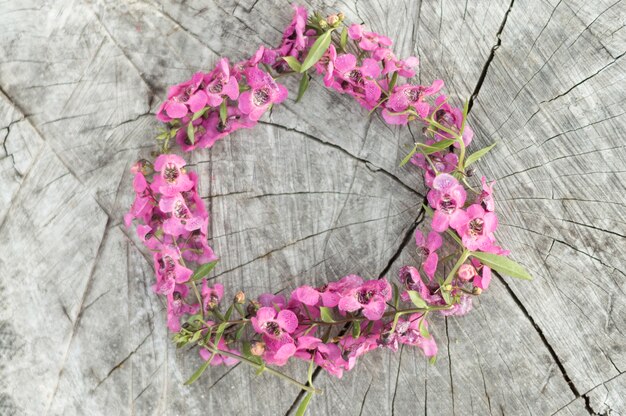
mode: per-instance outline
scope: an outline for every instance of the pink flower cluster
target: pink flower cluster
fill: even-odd
[[[184,159],[168,152],[168,145],[152,164],[144,160],[133,166],[135,199],[124,221],[128,224],[137,219],[137,236],[152,253],[157,280],[153,290],[167,298],[168,325],[178,344],[197,343],[202,357],[213,365],[230,365],[242,361],[283,366],[291,357],[314,363],[337,377],[354,367],[357,357],[380,346],[396,350],[401,345],[419,346],[429,358],[437,354],[437,346],[427,327],[426,316],[435,311],[445,315],[463,315],[472,309],[472,298],[488,288],[493,270],[476,258],[483,252],[505,257],[509,253],[498,246],[494,234],[498,225],[492,186],[482,177],[482,189],[476,190],[466,183],[471,174],[464,166],[465,149],[474,137],[463,110],[450,105],[446,96],[440,93],[444,81],[436,80],[427,86],[398,80],[414,77],[418,58],[399,59],[391,52],[392,40],[354,24],[324,50],[319,50],[312,68],[322,77],[326,87],[351,96],[367,110],[379,109],[386,123],[403,125],[416,120],[424,129],[426,145],[409,160],[424,171],[428,205],[433,209],[431,232],[415,231],[415,241],[422,264],[402,267],[398,272],[399,286],[382,279],[366,281],[355,274],[316,288],[306,285],[296,288],[289,297],[267,293],[247,302],[241,291],[225,311],[220,309],[225,289],[220,283],[210,286],[204,277],[217,259],[209,245],[207,233],[209,216],[197,190],[197,174],[186,171]],[[287,98],[287,89],[275,81],[277,76],[296,72],[295,59],[301,66],[325,34],[338,29],[344,18],[340,14],[323,19],[317,14],[310,18],[304,8],[294,6],[295,16],[283,34],[281,45],[275,49],[261,46],[251,58],[232,65],[225,57],[208,73],[199,72],[187,81],[172,87],[157,113],[157,119],[169,124],[170,133],[184,151],[208,147],[236,130],[253,127],[264,113]],[[451,257],[459,259],[446,277],[443,272]],[[458,244],[451,247],[443,242],[449,233]],[[195,275],[189,264],[199,266]]]
[[[364,281],[360,276],[351,275],[317,288],[305,285],[294,290],[288,299],[281,295],[263,294],[248,306],[254,310],[249,320],[255,334],[252,340],[252,354],[261,357],[265,363],[280,366],[285,365],[291,357],[307,361],[312,361],[334,376],[341,377],[344,370],[352,370],[358,357],[381,346],[396,350],[400,344],[413,345],[423,349],[427,356],[434,356],[437,352],[436,342],[428,332],[423,313],[415,311],[393,324],[395,309],[387,304],[392,298],[392,288],[386,279]],[[339,331],[348,320],[359,326],[358,334],[343,334]],[[231,364],[237,361],[214,360],[210,363],[215,366],[222,363]],[[221,294],[223,289],[219,284],[210,289],[204,288],[203,293],[211,289]],[[201,349],[200,355],[207,360],[211,355],[207,349]],[[218,296],[210,310],[217,308],[222,296]],[[333,318],[324,320],[322,309]]]
[[[193,172],[187,173],[184,168],[185,162],[181,157],[173,154],[161,154],[155,161],[153,165],[146,161],[140,161],[132,168],[135,199],[124,219],[128,227],[135,218],[139,223],[136,229],[139,238],[147,248],[153,252],[153,258],[157,281],[154,287],[155,292],[165,296],[167,300],[168,324],[171,331],[179,331],[181,327],[180,320],[184,315],[196,313],[200,305],[187,302],[189,288],[186,284],[194,272],[186,266],[186,262],[202,264],[214,261],[218,259],[207,242],[207,230],[209,217],[203,202],[197,193],[197,175]]]

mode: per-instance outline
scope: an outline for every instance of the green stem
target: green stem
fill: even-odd
[[[470,251],[466,249],[465,248],[461,256],[452,269],[448,275],[442,286],[442,287],[448,284],[450,284],[461,265],[466,261],[470,254]]]
[[[303,384],[294,379],[293,378],[274,369],[255,362],[247,358],[237,354],[232,353],[228,351],[221,350],[212,345],[205,345],[206,348],[213,353],[233,358],[245,363],[249,365],[258,370],[266,371],[271,374],[281,378],[287,381],[301,389],[316,394],[321,394],[322,390]]]

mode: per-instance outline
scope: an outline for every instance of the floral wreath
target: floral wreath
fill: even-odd
[[[152,253],[156,277],[154,291],[167,299],[167,321],[177,347],[197,346],[204,363],[186,382],[191,384],[211,365],[232,365],[240,361],[289,381],[307,393],[297,413],[303,414],[313,394],[322,392],[313,386],[313,371],[317,366],[338,377],[355,366],[358,357],[381,346],[396,351],[400,345],[418,346],[434,363],[438,347],[428,328],[428,314],[463,315],[472,309],[472,298],[488,288],[493,270],[513,277],[531,279],[530,275],[518,264],[506,257],[510,253],[496,245],[494,233],[498,225],[492,184],[483,177],[478,190],[468,183],[474,172],[470,166],[489,151],[493,145],[465,155],[474,133],[466,123],[469,104],[456,109],[440,91],[444,81],[436,80],[429,86],[398,82],[415,76],[418,58],[397,59],[390,49],[392,41],[386,36],[367,31],[360,25],[345,26],[343,13],[324,17],[315,12],[309,19],[305,9],[294,5],[295,16],[283,34],[281,46],[273,50],[262,45],[250,59],[232,65],[223,57],[210,73],[197,72],[190,80],[171,87],[155,116],[167,126],[158,137],[159,155],[153,163],[142,159],[133,166],[135,199],[125,219],[127,226],[137,219],[137,235]],[[276,80],[283,76],[301,74],[297,102],[308,88],[311,70],[323,76],[324,86],[351,96],[371,114],[379,109],[386,123],[404,125],[413,122],[422,124],[425,143],[417,143],[399,166],[410,163],[422,169],[428,191],[423,209],[431,218],[431,231],[426,235],[416,229],[414,238],[424,261],[417,267],[409,265],[400,268],[397,284],[384,278],[366,281],[357,275],[349,275],[320,287],[299,286],[288,297],[267,293],[248,300],[241,291],[222,309],[224,287],[220,284],[208,285],[207,277],[219,261],[207,241],[209,215],[198,193],[198,174],[186,171],[184,158],[169,152],[173,139],[185,152],[208,147],[237,130],[253,127],[264,113],[287,98],[287,89]],[[301,383],[271,366],[284,366],[291,358],[309,362],[308,381]],[[444,264],[454,265],[444,274]],[[445,235],[452,241],[444,246]]]

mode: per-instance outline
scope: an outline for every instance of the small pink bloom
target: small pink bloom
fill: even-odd
[[[432,222],[432,229],[438,232],[444,232],[450,225],[454,228],[462,222],[464,218],[464,213],[462,209],[466,199],[466,191],[451,174],[443,173],[437,176],[433,181],[433,188],[427,195],[428,202],[435,210]]]
[[[166,293],[167,307],[167,313],[168,327],[172,332],[176,332],[180,331],[181,327],[180,319],[186,314],[192,314],[196,313],[198,309],[197,305],[189,305],[184,301],[188,294],[188,290],[187,286],[180,284],[176,284],[172,292],[167,294]]]
[[[427,286],[422,279],[417,269],[411,266],[404,266],[399,270],[398,275],[400,281],[405,290],[401,295],[401,300],[406,301],[411,300],[406,291],[410,290],[418,292],[421,298],[430,304],[438,302],[442,299],[439,296],[432,293],[432,289]]]
[[[434,165],[438,172],[443,173],[449,173],[454,171],[458,165],[458,157],[455,153],[449,152],[436,152],[426,156],[422,153],[417,153],[411,158],[410,162],[415,165],[425,170],[424,178],[425,184],[430,188],[432,188],[433,183],[436,173],[432,168],[431,163]],[[427,140],[425,144],[429,145],[435,143],[433,140]],[[426,158],[430,159],[430,164],[428,161]]]
[[[386,279],[368,280],[359,287],[352,289],[342,296],[338,304],[339,311],[350,312],[354,312],[362,309],[365,317],[370,320],[380,320],[386,308],[386,301],[391,300],[391,288]]]
[[[418,249],[421,249],[422,253],[426,258],[422,265],[424,271],[431,280],[434,276],[438,262],[438,255],[435,251],[441,247],[443,241],[441,235],[434,231],[429,232],[427,239],[425,238],[422,232],[416,229],[415,234],[415,238]]]
[[[211,310],[217,306],[221,301],[223,297],[224,293],[224,285],[217,283],[213,286],[209,286],[207,280],[203,279],[201,291],[203,302],[203,306],[205,311]]]
[[[363,60],[361,66],[357,66],[357,57],[351,54],[342,54],[336,58],[334,68],[338,79],[335,79],[333,86],[338,91],[352,95],[363,105],[367,108],[373,108],[377,103],[381,95],[381,89],[375,79],[380,76],[381,70],[377,62],[369,57]]]
[[[459,269],[457,273],[458,277],[462,280],[467,282],[467,281],[471,280],[475,275],[476,277],[476,269],[470,264],[462,264]]]
[[[385,107],[395,112],[401,112],[407,110],[409,107],[414,109],[420,117],[424,118],[427,117],[430,111],[430,107],[428,103],[423,100],[427,97],[433,95],[439,91],[443,86],[443,80],[435,80],[431,86],[425,87],[427,86],[407,84],[396,86],[393,91]]]
[[[481,178],[482,186],[482,192],[478,196],[475,203],[479,204],[487,211],[493,212],[495,209],[495,202],[493,196],[493,188],[495,181],[488,185],[484,176]]]
[[[201,110],[206,105],[208,98],[205,92],[200,89],[204,78],[204,74],[200,72],[193,75],[192,79],[177,85],[170,87],[168,94],[168,98],[159,108],[157,112],[157,118],[161,121],[168,122],[174,119],[180,119],[184,117],[191,111],[192,113]]]
[[[174,290],[176,284],[184,283],[188,281],[193,272],[193,271],[183,266],[179,262],[179,255],[177,251],[170,248],[164,247],[161,251],[154,253],[153,257],[157,280],[155,287],[155,291],[160,294],[171,294]]]
[[[298,320],[295,314],[289,310],[282,310],[277,313],[275,309],[271,307],[261,307],[251,319],[254,330],[258,333],[263,334],[273,339],[281,339],[285,336],[294,332],[298,325]]]
[[[491,268],[482,264],[476,259],[472,257],[471,261],[474,266],[478,272],[477,273],[472,283],[477,287],[483,290],[487,289],[491,281],[492,277],[492,272]]]
[[[447,102],[447,97],[444,95],[440,95],[435,102],[435,107],[438,110],[433,114],[434,118],[437,122],[445,127],[454,131],[460,131],[463,120],[463,113],[462,109],[451,107]],[[462,139],[466,147],[471,143],[473,136],[473,131],[467,123],[466,124],[463,131]],[[451,137],[449,133],[442,131],[438,131],[438,138],[447,138]],[[453,145],[459,148],[459,144],[458,142]]]
[[[218,107],[226,97],[232,100],[236,100],[239,95],[239,88],[237,80],[231,76],[229,64],[227,58],[221,58],[216,67],[211,73],[204,75],[205,91],[208,104],[213,107]]]
[[[167,196],[173,196],[181,192],[188,191],[193,187],[193,183],[190,179],[188,175],[181,170],[186,164],[183,158],[174,154],[162,154],[155,160],[154,167],[155,171],[160,172],[160,175],[155,175],[151,188],[155,191]]]
[[[316,306],[320,299],[320,294],[317,290],[310,286],[305,285],[296,289],[292,292],[291,299],[301,303],[308,306]]]
[[[285,87],[276,83],[270,75],[256,67],[246,69],[245,74],[250,90],[244,92],[240,95],[238,106],[242,113],[247,115],[250,119],[255,121],[259,119],[263,113],[275,103],[280,103],[287,98],[288,93]]]
[[[486,212],[479,204],[472,204],[466,211],[462,213],[458,220],[451,224],[454,229],[458,232],[462,239],[464,246],[470,250],[474,251],[478,250],[487,251],[495,244],[495,237],[493,233],[497,227],[498,223],[496,214],[492,212]]]
[[[424,319],[422,314],[412,314],[408,320],[401,318],[398,321],[394,332],[387,341],[387,347],[395,351],[398,347],[398,344],[402,344],[416,346],[422,349],[427,357],[431,357],[437,355],[437,346],[432,335],[427,338],[422,335],[419,328],[421,324],[428,330],[428,324]]]
[[[331,282],[318,289],[321,297],[323,306],[332,308],[337,306],[342,296],[351,290],[358,287],[363,284],[363,280],[360,276],[354,275],[349,275],[344,277],[340,280],[335,282]]]
[[[350,38],[354,40],[359,42],[359,47],[366,51],[373,51],[381,47],[388,47],[392,45],[392,41],[387,37],[373,32],[369,32],[365,31],[361,25],[356,24],[352,24],[348,30],[348,34]]]
[[[334,73],[335,61],[337,57],[337,54],[335,46],[331,44],[328,50],[322,57],[315,65],[316,70],[318,74],[324,74],[324,83],[326,87],[330,87],[333,85],[334,77],[333,79]]]

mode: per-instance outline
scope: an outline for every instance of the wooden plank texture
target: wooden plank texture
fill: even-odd
[[[174,349],[165,327],[165,305],[151,291],[153,276],[149,255],[120,221],[132,198],[128,168],[137,157],[149,155],[158,124],[153,115],[167,88],[198,70],[210,68],[221,55],[241,60],[260,44],[275,45],[292,14],[287,1],[228,0],[26,0],[0,2],[0,343],[0,415],[180,415],[205,413],[255,415],[292,415],[302,397],[294,387],[265,375],[257,376],[246,366],[212,369],[191,387],[181,385],[201,362],[195,354]],[[398,56],[420,56],[419,81],[446,80],[448,93],[460,102],[471,96],[470,120],[479,146],[498,141],[498,146],[477,165],[477,174],[496,179],[501,228],[497,237],[536,277],[532,283],[497,277],[466,318],[434,318],[432,326],[440,351],[437,363],[430,366],[418,350],[374,351],[340,381],[319,373],[315,381],[326,393],[312,401],[309,414],[316,415],[547,415],[626,414],[626,110],[626,3],[622,0],[398,0],[301,1],[308,9],[345,13],[349,22],[360,22],[395,39]],[[354,272],[367,278],[394,277],[401,265],[419,261],[408,235],[423,224],[420,213],[424,190],[417,170],[397,167],[418,132],[386,125],[377,115],[370,118],[348,98],[326,90],[317,78],[300,104],[290,100],[264,117],[255,130],[238,132],[209,151],[197,151],[191,158],[212,216],[210,243],[222,258],[215,278],[227,286],[227,297],[244,286],[249,294],[285,290],[306,282],[320,283]],[[303,379],[305,366],[291,364],[286,371]]]

